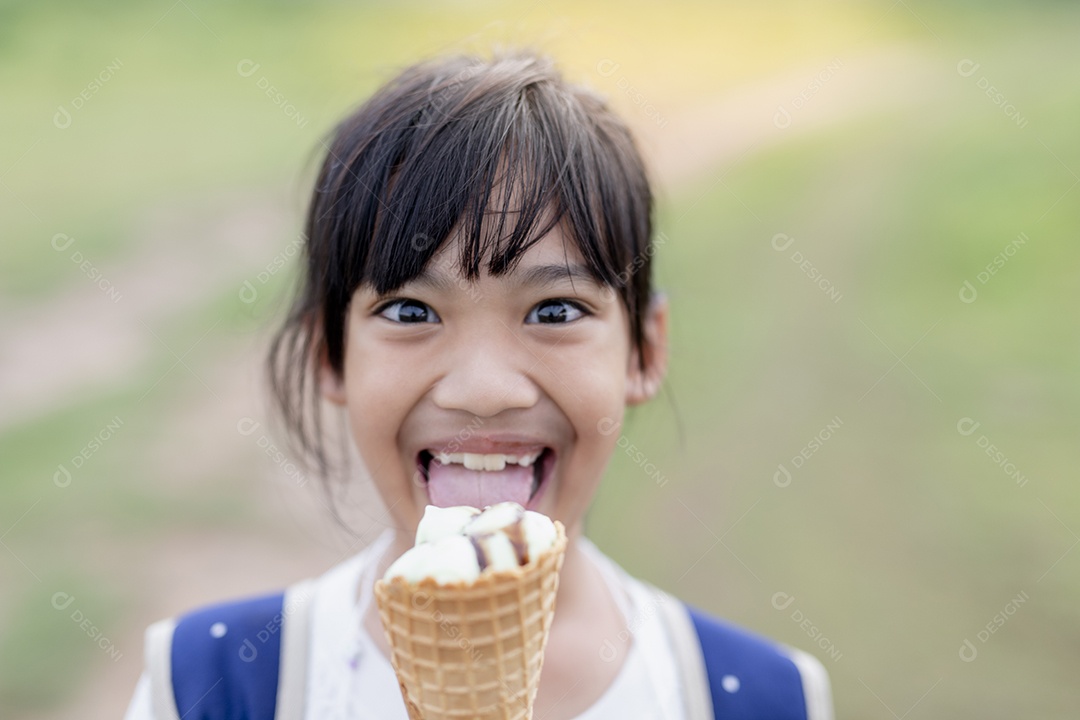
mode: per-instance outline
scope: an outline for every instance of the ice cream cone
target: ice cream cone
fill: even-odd
[[[555,522],[557,536],[554,545],[534,560],[519,568],[484,573],[473,583],[439,584],[429,578],[413,584],[400,577],[378,581],[374,587],[380,615],[392,653],[391,658],[410,717],[414,720],[477,718],[508,720],[529,720],[539,683],[544,651],[552,621],[560,571],[567,543],[563,524]]]

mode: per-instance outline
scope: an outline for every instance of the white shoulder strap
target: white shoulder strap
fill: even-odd
[[[279,665],[279,678],[275,714],[275,720],[302,720],[305,708],[308,664],[311,636],[311,601],[314,594],[315,581],[310,579],[295,584],[287,588],[284,597],[282,616],[282,634]]]
[[[828,674],[819,659],[812,655],[796,648],[784,645],[784,649],[799,671],[802,680],[808,720],[834,720],[831,689]]]
[[[665,626],[678,667],[687,720],[713,720],[714,712],[704,659],[694,626],[685,605],[679,600],[670,594],[650,586],[664,600],[658,604],[658,611]]]
[[[150,692],[153,716],[154,720],[180,720],[172,688],[171,673],[171,648],[173,633],[176,623],[175,618],[168,618],[156,622],[149,626],[145,634],[145,661],[150,680]]]

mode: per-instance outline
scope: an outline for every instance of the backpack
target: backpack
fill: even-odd
[[[207,606],[178,617],[156,622],[146,632],[146,658],[154,716],[158,720],[303,720],[313,580],[290,586],[286,591]],[[818,659],[801,651],[767,639],[709,615],[666,594],[671,601],[658,604],[680,667],[688,720],[834,720],[828,675]]]

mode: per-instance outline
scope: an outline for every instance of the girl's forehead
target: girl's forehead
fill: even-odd
[[[480,277],[489,277],[495,281],[522,287],[549,285],[567,277],[574,282],[583,282],[599,285],[577,245],[560,227],[556,226],[524,250],[505,271],[494,274],[490,272],[490,253],[480,261]],[[463,240],[459,238],[447,242],[429,261],[418,276],[406,284],[430,286],[434,289],[448,290],[467,281],[461,253]]]
[[[521,267],[525,265],[556,262],[584,264],[584,256],[570,233],[560,224],[556,224],[540,237],[531,239],[507,267],[507,273],[522,272]],[[458,233],[451,237],[442,245],[431,259],[425,269],[433,265],[443,272],[459,273],[467,263],[471,241]],[[492,265],[493,257],[503,251],[502,243],[487,243],[479,263],[481,270],[486,272]]]

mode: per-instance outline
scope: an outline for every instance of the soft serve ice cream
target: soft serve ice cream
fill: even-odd
[[[513,569],[532,562],[553,545],[556,539],[556,530],[553,522],[543,514],[525,510],[516,502],[503,502],[488,507],[481,511],[473,507],[459,506],[444,508],[428,505],[417,529],[416,544],[389,567],[384,577],[388,580],[397,576],[414,584],[428,577],[440,584],[475,581],[482,573]]]

